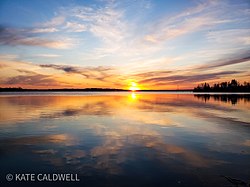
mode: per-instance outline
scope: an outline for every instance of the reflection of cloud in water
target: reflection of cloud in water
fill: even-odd
[[[97,158],[97,162],[104,166],[101,169],[109,170],[108,166],[112,166],[112,163],[118,164],[126,162],[129,158],[130,161],[137,158],[135,155],[139,150],[146,151],[145,156],[148,157],[148,160],[157,160],[164,164],[171,165],[174,170],[176,162],[181,163],[183,165],[195,167],[211,167],[215,165],[223,163],[222,161],[217,160],[206,157],[194,151],[189,150],[181,146],[170,144],[165,143],[159,138],[152,136],[135,135],[127,137],[126,141],[122,140],[112,139],[112,137],[107,137],[107,140],[105,140],[103,145],[96,147],[91,150],[91,155]],[[118,159],[112,160],[113,154]]]
[[[140,159],[137,155],[141,155],[145,154],[148,160],[154,160],[175,170],[175,163],[181,163],[187,166],[198,167],[210,167],[222,162],[204,156],[194,151],[189,150],[186,148],[172,144],[165,143],[161,136],[155,131],[144,129],[129,127],[131,129],[124,132],[124,125],[123,127],[115,129],[113,133],[107,131],[102,134],[103,140],[99,145],[91,147],[92,148],[84,150],[77,148],[80,146],[79,141],[76,141],[77,138],[66,134],[58,134],[33,137],[17,138],[5,141],[6,149],[2,149],[4,154],[8,154],[7,148],[8,149],[20,150],[31,151],[31,154],[36,154],[41,156],[39,158],[45,162],[48,162],[58,167],[62,167],[66,164],[70,164],[72,168],[76,168],[80,171],[89,168],[93,172],[96,170],[100,170],[107,173],[114,174],[123,173],[123,164]],[[85,164],[90,162],[90,164]]]
[[[56,118],[80,116],[94,115],[96,116],[100,115],[120,117],[137,121],[148,124],[169,125],[176,125],[176,121],[171,119],[171,114],[176,113],[180,113],[184,115],[194,115],[196,112],[201,110],[206,112],[206,110],[210,109],[214,111],[218,111],[221,113],[242,111],[241,108],[236,108],[228,107],[227,103],[222,103],[218,104],[218,102],[211,100],[205,103],[198,99],[203,96],[194,96],[191,94],[179,94],[181,95],[173,94],[154,94],[132,93],[132,96],[129,92],[128,98],[127,95],[108,95],[86,96],[44,96],[0,97],[0,101],[1,107],[6,109],[1,111],[0,123],[4,124],[28,121],[32,119],[49,118]],[[247,105],[241,106],[239,101],[239,107],[247,107]],[[162,113],[169,114],[169,118],[166,114],[163,117]]]
[[[82,150],[77,149],[75,150],[68,150],[64,155],[65,160],[66,158],[66,163],[69,164],[75,164],[80,163],[80,159],[86,157],[86,152]]]
[[[58,152],[52,149],[48,149],[46,150],[37,150],[33,151],[34,153],[41,154],[55,154]]]
[[[243,145],[248,146],[250,146],[250,140],[245,140],[245,143],[244,141]]]
[[[153,130],[149,128],[143,128],[139,126],[135,126],[122,124],[118,124],[120,125],[113,127],[110,129],[103,129],[102,131],[96,130],[97,135],[102,136],[103,140],[102,144],[95,147],[91,149],[89,154],[96,159],[96,166],[94,163],[94,167],[112,173],[116,171],[122,172],[122,164],[128,161],[134,161],[138,159],[136,155],[141,150],[142,152],[146,151],[145,155],[146,154],[149,160],[157,160],[161,163],[165,165],[165,164],[174,168],[176,162],[181,163],[184,165],[194,167],[211,167],[215,165],[223,163],[224,162],[201,155],[198,152],[192,151],[182,146],[178,146],[173,144],[165,143],[164,139],[158,132]],[[170,137],[175,135],[170,133]],[[101,128],[99,125],[97,129]]]
[[[60,144],[68,146],[75,145],[77,142],[77,138],[69,134],[55,134],[53,135],[35,136],[30,136],[18,138],[14,138],[8,139],[6,140],[6,144],[17,145],[31,145],[48,144]]]
[[[12,97],[0,97],[0,106],[6,109],[2,110],[0,114],[0,123],[8,123],[23,122],[28,121],[33,119],[48,118],[57,118],[70,116],[85,115],[108,115],[112,112],[111,109],[114,108],[113,104],[118,105],[119,100],[123,98],[121,96],[117,96],[117,99],[110,96],[14,96]],[[111,102],[114,98],[117,103]]]
[[[207,112],[205,112],[201,110],[202,111],[198,111],[194,112],[194,116],[195,115],[198,117],[206,118],[207,120],[217,122],[218,124],[227,125],[233,125],[244,126],[248,127],[250,126],[250,122],[246,122],[242,120],[244,119],[239,119],[235,117],[225,116],[224,117],[220,116],[217,112],[217,114],[213,112],[214,113],[206,111]]]

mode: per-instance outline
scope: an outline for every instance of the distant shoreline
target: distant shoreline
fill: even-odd
[[[197,91],[192,89],[174,90],[138,90],[134,91],[122,89],[110,89],[102,88],[104,89],[98,88],[94,88],[76,89],[32,89],[14,88],[0,88],[0,93],[3,92],[136,92],[134,93],[143,92],[191,92],[195,94],[205,94],[224,93],[249,93],[250,95],[250,92],[244,91],[234,91],[230,92],[226,91],[222,91],[218,92],[214,91]]]
[[[140,90],[132,91],[133,90],[120,89],[98,88],[94,88],[76,89],[40,89],[31,89],[13,88],[0,88],[0,92],[193,92],[193,90],[192,89],[176,90]]]

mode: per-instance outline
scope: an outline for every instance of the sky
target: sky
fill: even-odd
[[[127,89],[133,86],[139,89],[190,89],[205,81],[211,84],[236,79],[242,83],[250,80],[250,1],[246,0],[229,1],[219,0],[177,0],[173,1],[163,0],[41,0],[0,0],[0,87],[45,88],[116,88]]]

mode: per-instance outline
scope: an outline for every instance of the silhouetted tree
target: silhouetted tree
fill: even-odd
[[[215,83],[212,87],[207,83],[206,82],[199,85],[192,91],[197,92],[250,92],[250,83],[246,82],[244,82],[244,85],[240,84],[237,80],[234,79],[228,82],[222,82],[217,84]]]

